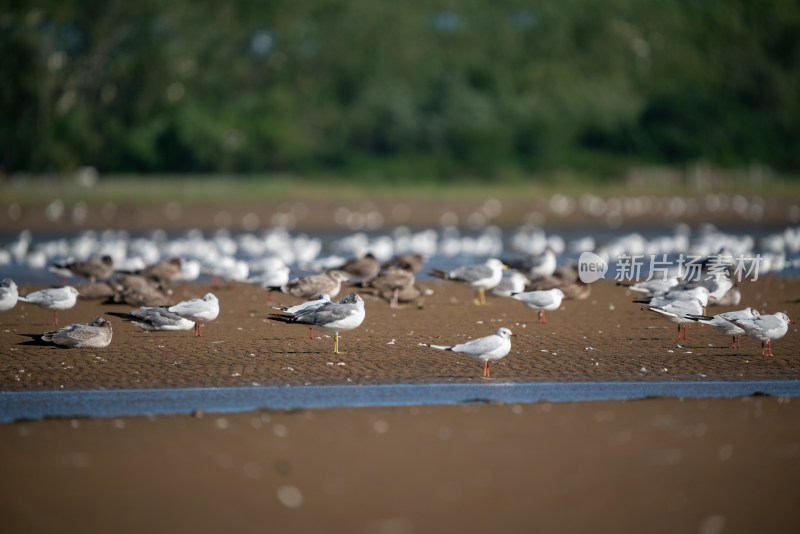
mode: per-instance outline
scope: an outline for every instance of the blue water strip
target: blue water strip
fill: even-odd
[[[177,414],[188,414],[196,411],[224,413],[270,409],[274,410],[441,405],[477,403],[519,403],[629,400],[653,397],[706,398],[732,398],[759,394],[794,397],[800,396],[800,380],[781,381],[701,382],[626,382],[512,383],[331,386],[273,386],[206,388],[12,392],[0,392],[0,423],[47,418],[108,417]]]

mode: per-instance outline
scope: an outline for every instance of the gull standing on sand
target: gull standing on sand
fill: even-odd
[[[47,332],[41,335],[41,339],[46,342],[50,342],[60,346],[71,348],[103,348],[110,344],[112,337],[112,328],[110,323],[100,316],[88,323],[73,324],[55,331]]]
[[[0,285],[0,311],[7,311],[13,308],[16,304],[19,297],[18,292],[18,288],[15,282],[9,278],[5,278]]]
[[[500,360],[510,352],[511,346],[510,336],[515,336],[508,328],[501,328],[493,335],[472,340],[466,343],[451,346],[427,345],[433,348],[461,353],[484,362],[483,378],[490,378],[489,361],[494,360]]]
[[[348,275],[342,271],[336,270],[332,270],[324,273],[297,278],[290,281],[281,287],[281,291],[289,294],[298,298],[313,299],[324,293],[328,294],[332,298],[336,296],[340,291],[342,282],[348,280]]]
[[[270,316],[271,319],[287,323],[294,323],[311,325],[318,328],[334,332],[334,353],[339,354],[339,332],[352,330],[361,325],[365,317],[365,307],[363,299],[355,293],[351,293],[338,302],[330,302],[315,308],[303,310],[293,315],[280,315],[274,314]]]
[[[18,300],[23,302],[35,304],[40,307],[48,310],[52,310],[54,314],[54,325],[58,327],[58,321],[57,312],[61,310],[68,310],[75,306],[77,299],[80,294],[77,289],[71,286],[65,286],[58,288],[50,288],[37,291],[24,297],[20,296]]]
[[[771,315],[760,315],[742,319],[733,319],[733,323],[743,328],[747,336],[761,341],[762,347],[762,356],[773,357],[774,355],[771,350],[771,340],[782,338],[787,333],[789,324],[794,324],[794,321],[790,320],[786,314],[779,312]],[[764,347],[765,341],[768,350],[768,354],[764,354]]]
[[[214,320],[218,317],[219,311],[219,302],[217,297],[213,293],[208,293],[201,299],[194,299],[181,302],[173,306],[167,308],[168,311],[184,318],[195,322],[194,333],[195,337],[202,337],[200,330],[201,323]]]
[[[195,322],[180,316],[170,311],[165,307],[160,306],[154,307],[144,307],[144,306],[125,314],[110,313],[124,318],[145,331],[170,331],[189,330],[195,327]]]
[[[533,310],[538,310],[538,323],[546,324],[545,311],[552,311],[559,308],[565,296],[561,289],[557,288],[547,290],[535,291],[513,294],[511,297],[522,302],[529,308]]]
[[[483,264],[468,266],[464,266],[448,271],[434,269],[431,271],[434,276],[447,280],[451,280],[463,282],[478,290],[479,298],[475,298],[475,304],[486,305],[485,294],[485,290],[491,289],[498,285],[502,279],[503,271],[507,267],[498,259],[494,258],[490,258]]]
[[[687,340],[686,331],[688,325],[696,322],[690,317],[695,316],[702,315],[704,307],[699,299],[695,299],[683,300],[682,298],[660,306],[648,306],[646,309],[677,324],[678,332],[678,340]],[[681,327],[683,327],[683,336],[681,339]]]
[[[316,309],[331,302],[329,294],[323,293],[316,299],[307,301],[297,305],[293,306],[273,307],[273,308],[287,313],[292,315],[296,315],[305,311]],[[313,340],[313,326],[309,326],[309,338]]]
[[[745,319],[760,315],[758,311],[749,307],[743,310],[727,312],[713,316],[693,315],[689,315],[689,318],[694,320],[702,324],[706,324],[713,327],[714,329],[723,334],[732,337],[732,348],[740,348],[740,335],[745,334],[745,330],[730,321],[738,319]]]

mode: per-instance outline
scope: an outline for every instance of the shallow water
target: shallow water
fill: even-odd
[[[656,397],[699,398],[730,398],[762,394],[786,397],[800,397],[800,380],[781,381],[701,382],[633,382],[509,383],[394,385],[336,386],[291,386],[118,390],[15,392],[0,392],[0,423],[46,418],[109,417],[178,414],[189,414],[197,411],[213,413],[238,412],[265,409],[277,410],[438,405],[480,403],[517,403],[631,400]]]

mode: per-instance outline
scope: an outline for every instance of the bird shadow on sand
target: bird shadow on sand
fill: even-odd
[[[26,341],[23,341],[17,344],[19,345],[26,346],[38,346],[55,347],[54,343],[48,343],[41,339],[42,334],[41,333],[37,334],[18,334],[21,336],[31,338]]]

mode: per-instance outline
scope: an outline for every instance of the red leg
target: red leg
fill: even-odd
[[[768,351],[768,355],[769,357],[773,357],[774,356],[771,350],[771,341],[770,339],[767,343]]]
[[[732,348],[736,348],[736,336],[732,336]]]
[[[764,343],[762,340],[762,352],[761,354],[763,358],[765,356],[764,347]]]
[[[57,326],[59,325],[57,315],[57,311],[54,311],[54,325]]]
[[[544,310],[541,310],[540,312],[539,310],[538,323],[544,324],[547,324],[547,322],[545,318],[545,314]]]
[[[740,348],[740,336],[736,336],[736,347],[739,348]]]
[[[486,359],[484,367],[484,371],[483,376],[487,378],[491,377],[490,376],[489,367],[489,361],[487,360]]]
[[[310,327],[309,330],[309,335],[310,339],[313,339],[313,328]]]

